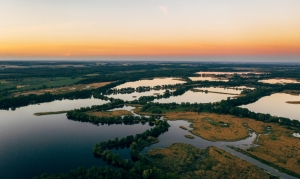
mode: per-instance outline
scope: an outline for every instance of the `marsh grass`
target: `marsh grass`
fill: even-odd
[[[124,115],[129,116],[129,115],[133,115],[130,111],[124,110],[117,110],[115,111],[104,111],[90,112],[86,112],[90,115],[100,117],[116,117]]]
[[[175,112],[171,113],[166,113],[167,120],[186,120],[193,123],[191,126],[193,128],[192,133],[210,141],[216,141],[225,140],[229,141],[234,140],[239,140],[248,136],[248,129],[255,132],[259,135],[255,141],[259,146],[245,151],[253,156],[266,161],[284,169],[300,174],[300,165],[298,162],[300,159],[300,139],[292,136],[297,130],[292,127],[288,128],[277,124],[258,121],[248,118],[240,118],[229,115],[221,115],[210,113],[200,113],[200,114],[193,112]],[[219,127],[220,122],[228,123],[229,127]]]
[[[193,123],[191,126],[193,128],[190,132],[205,139],[212,141],[233,141],[243,139],[249,136],[247,126],[243,125],[246,120],[245,118],[238,118],[234,116],[228,115],[221,115],[210,113],[201,113],[199,114],[195,112],[169,112],[165,114],[165,115],[168,120],[186,120]]]
[[[153,165],[166,171],[174,173],[182,178],[188,178],[186,179],[195,178],[238,178],[242,179],[247,178],[272,178],[272,176],[256,166],[243,160],[236,157],[225,151],[215,147],[209,147],[205,149],[198,149],[190,144],[176,143],[166,148],[160,149],[153,149],[148,151],[146,155],[152,159]]]
[[[187,138],[192,139],[196,138],[192,135],[183,135]]]
[[[184,130],[188,130],[187,127],[183,126],[179,126],[180,128]]]
[[[21,88],[13,96],[26,95],[24,96],[32,94],[41,95],[48,92],[54,94],[60,94],[68,92],[79,91],[89,89],[93,89],[97,88],[102,87],[111,83],[111,82],[92,83],[88,84],[83,84],[71,85],[74,83],[78,81],[78,80],[73,81],[73,83],[67,82],[69,83],[65,83],[64,84],[65,80],[63,80],[52,84],[51,82],[50,84],[46,83],[45,86],[47,88],[43,89],[33,90],[33,88],[40,88],[41,86],[41,85],[36,87],[35,85],[33,86],[32,86],[29,84],[24,87],[25,88]]]

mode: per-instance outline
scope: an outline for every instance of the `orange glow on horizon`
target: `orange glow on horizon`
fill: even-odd
[[[294,0],[275,1],[269,0],[261,1],[257,0],[253,1],[242,0],[238,1],[224,1],[220,0],[208,1],[199,1],[193,0],[193,4],[186,1],[169,1],[164,4],[159,0],[147,1],[121,1],[117,3],[113,1],[100,1],[92,0],[88,3],[81,1],[25,1],[0,1],[0,51],[0,58],[19,57],[83,57],[118,56],[198,56],[231,55],[293,55],[300,54],[300,0]]]
[[[219,44],[199,43],[193,42],[172,42],[163,44],[155,43],[121,43],[87,44],[60,44],[24,43],[18,43],[8,44],[0,47],[0,57],[72,57],[78,57],[117,56],[190,56],[213,55],[263,55],[296,54],[300,54],[300,44],[287,43],[289,44],[282,43],[277,45],[271,44]]]

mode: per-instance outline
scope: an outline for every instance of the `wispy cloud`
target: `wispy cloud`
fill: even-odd
[[[158,8],[163,11],[163,12],[166,16],[167,18],[168,16],[168,8],[165,6],[159,6]]]

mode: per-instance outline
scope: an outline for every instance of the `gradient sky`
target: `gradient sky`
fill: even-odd
[[[225,55],[276,55],[280,54],[295,55],[300,55],[300,0],[183,0],[179,1],[169,0],[82,0],[0,0],[0,59],[24,57],[86,57],[121,56],[190,56]]]

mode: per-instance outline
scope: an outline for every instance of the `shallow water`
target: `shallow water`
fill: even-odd
[[[118,89],[132,87],[132,88],[136,88],[140,86],[148,86],[153,87],[159,85],[171,85],[187,83],[185,81],[181,81],[181,78],[155,78],[151,80],[144,79],[146,80],[140,80],[132,82],[128,82],[120,85],[114,88]]]
[[[64,110],[106,103],[106,101],[95,99],[82,99],[80,100],[64,100],[18,108],[14,111],[0,111],[1,118],[0,121],[0,178],[31,178],[46,173],[56,173],[67,172],[82,166],[89,168],[93,166],[104,166],[107,164],[100,159],[93,158],[92,148],[96,143],[117,137],[121,138],[126,136],[144,132],[146,130],[152,128],[148,125],[137,124],[133,125],[100,125],[100,126],[68,120],[65,114],[42,116],[33,116],[34,112]],[[246,148],[250,147],[257,134],[253,133],[246,139],[235,142],[211,142],[198,137],[194,139],[188,139],[183,136],[191,133],[178,127],[182,125],[189,128],[191,123],[184,121],[168,121],[171,126],[168,131],[163,134],[159,137],[160,142],[149,147],[145,148],[144,152],[153,148],[166,147],[176,142],[180,142],[189,143],[199,148],[205,148],[212,145],[222,148],[248,161],[252,161],[261,168],[262,164],[251,158],[227,148],[226,145],[231,145],[242,148]],[[121,154],[125,158],[130,158],[129,149],[120,149],[113,151]],[[133,107],[125,106],[121,109],[132,111]]]
[[[292,79],[267,79],[265,80],[259,80],[258,82],[266,83],[270,84],[274,84],[278,83],[282,84],[289,83],[300,83],[300,81],[299,81]]]
[[[251,111],[262,113],[266,113],[280,117],[284,117],[292,119],[300,120],[300,105],[298,104],[290,104],[285,102],[290,101],[300,101],[300,95],[297,95],[299,96],[282,93],[276,93],[269,96],[266,96],[261,98],[257,101],[253,103],[245,105],[240,106],[240,107],[249,109]]]
[[[139,97],[144,96],[156,96],[158,94],[163,95],[166,90],[149,90],[151,91],[141,92],[135,92],[128,94],[120,94],[122,93],[107,95],[110,99],[111,97],[117,99],[117,98],[121,99],[125,101],[132,101],[136,99],[139,99]],[[171,91],[173,90],[168,90]]]
[[[169,146],[174,143],[187,143],[193,145],[198,148],[205,148],[209,146],[214,146],[219,147],[229,145],[246,149],[252,146],[255,146],[252,143],[256,137],[256,133],[251,133],[249,137],[245,139],[237,141],[231,142],[220,141],[216,142],[212,142],[201,138],[187,131],[193,129],[189,127],[191,123],[181,120],[177,120],[179,121],[167,121],[170,125],[169,131],[159,136],[160,142],[144,149],[142,152],[143,153],[148,150],[150,150],[156,148],[164,148]],[[192,135],[196,137],[193,139],[187,139],[187,138],[183,136],[187,134]],[[184,130],[180,128],[180,126],[184,126],[188,128],[188,130]]]
[[[242,91],[242,90],[234,88],[228,88],[212,87],[205,87],[203,88],[196,88],[194,89],[205,90],[203,91],[207,90],[209,92],[213,92],[224,93],[228,93],[237,95],[241,93]]]
[[[189,132],[178,127],[180,126],[184,126],[191,130],[189,127],[191,123],[184,121],[167,121],[171,126],[169,129],[169,131],[159,136],[159,142],[149,147],[146,147],[141,153],[145,154],[149,150],[157,148],[165,148],[169,146],[174,143],[185,143],[190,144],[196,147],[201,149],[205,148],[209,146],[214,146],[222,149],[236,156],[257,166],[280,177],[288,179],[296,179],[296,178],[281,172],[274,168],[264,164],[248,156],[238,152],[226,146],[232,146],[244,149],[257,146],[258,145],[252,144],[256,137],[256,133],[250,133],[250,137],[246,138],[246,139],[234,142],[228,142],[220,141],[214,142],[208,141],[192,134]],[[192,135],[196,138],[192,139],[188,139],[183,136],[187,134]]]
[[[292,135],[295,137],[300,138],[300,133],[293,133]]]
[[[237,95],[222,94],[214,93],[196,92],[190,90],[179,96],[172,96],[169,98],[156,99],[152,102],[166,103],[170,103],[175,102],[179,104],[183,102],[198,103],[202,103],[217,102],[222,100],[226,100],[229,97],[233,97]]]
[[[220,78],[208,77],[188,77],[193,81],[222,81],[227,82],[230,80]]]
[[[196,72],[196,74],[205,75],[227,75],[242,74],[263,74],[260,72],[251,72],[247,71],[249,72]]]

